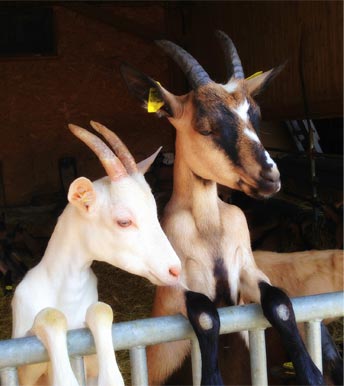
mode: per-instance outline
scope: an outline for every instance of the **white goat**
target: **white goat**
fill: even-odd
[[[70,130],[95,152],[107,172],[108,176],[93,182],[84,177],[77,178],[69,188],[68,197],[69,203],[60,217],[40,263],[28,272],[17,288],[12,301],[13,317],[13,338],[27,335],[38,312],[47,307],[57,308],[67,316],[68,329],[84,327],[86,312],[89,306],[98,301],[97,280],[90,267],[94,260],[103,261],[127,271],[144,277],[157,285],[174,285],[178,282],[181,267],[180,262],[162,230],[158,221],[155,201],[150,189],[143,176],[157,154],[137,165],[128,150],[116,135],[100,124],[91,121],[93,128],[103,135],[112,146],[118,157],[96,136],[75,125],[69,125]],[[34,385],[47,368],[46,363],[19,368],[20,381],[26,385]],[[89,357],[88,377],[96,377],[98,372],[95,358]]]
[[[176,141],[173,194],[165,209],[162,222],[164,230],[182,261],[184,281],[190,290],[207,295],[217,306],[230,305],[246,302],[260,302],[265,315],[281,336],[284,344],[294,363],[299,383],[305,384],[323,385],[323,378],[309,356],[298,332],[290,300],[283,292],[269,284],[269,279],[257,266],[252,255],[249,233],[245,216],[239,208],[225,203],[217,197],[217,183],[242,191],[250,196],[264,198],[268,197],[280,190],[280,176],[276,165],[264,148],[254,130],[259,128],[260,111],[253,97],[260,92],[282,68],[276,68],[249,79],[245,79],[239,56],[232,42],[226,34],[218,30],[217,35],[224,51],[231,77],[226,84],[216,84],[195,59],[183,49],[170,41],[158,41],[158,45],[177,63],[186,75],[193,90],[182,96],[175,96],[150,77],[125,64],[120,69],[130,91],[149,106],[147,98],[153,89],[160,102],[157,114],[167,117],[176,130]],[[161,384],[181,365],[189,351],[189,342],[181,341],[148,347],[148,360],[150,384]],[[186,314],[183,287],[162,287],[157,289],[153,312],[154,316],[169,315],[179,313]],[[238,384],[235,379],[238,368],[232,368],[224,377],[225,384]],[[230,352],[224,348],[231,343],[219,346],[225,357],[224,365],[227,369],[231,367]],[[243,383],[250,383],[248,361],[243,361],[242,369]],[[223,339],[233,339],[229,335]]]

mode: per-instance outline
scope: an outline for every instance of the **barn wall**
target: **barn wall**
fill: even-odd
[[[152,76],[176,94],[188,90],[184,75],[153,43],[154,39],[166,36],[182,45],[195,55],[214,78],[219,81],[225,80],[225,72],[222,54],[212,32],[218,27],[228,33],[236,43],[247,75],[261,69],[268,69],[288,59],[287,67],[260,99],[264,118],[275,122],[264,125],[261,138],[266,146],[293,150],[289,136],[275,123],[286,118],[296,118],[304,115],[298,70],[299,46],[302,25],[305,39],[304,62],[306,82],[312,116],[334,116],[342,114],[342,3],[333,1],[305,2],[230,2],[149,2],[99,3],[95,6],[76,2],[53,5],[57,40],[57,55],[52,57],[12,58],[0,59],[0,128],[2,135],[0,143],[0,161],[7,205],[28,204],[36,195],[47,195],[61,190],[58,168],[60,158],[71,156],[75,157],[79,174],[93,179],[103,175],[103,170],[91,152],[65,129],[68,121],[87,126],[90,119],[98,120],[116,130],[139,160],[153,152],[159,145],[163,145],[165,151],[172,151],[174,146],[174,131],[168,122],[148,115],[129,94],[119,74],[119,61],[125,60]]]
[[[301,91],[299,68],[301,31],[303,35],[303,62],[307,92],[309,100],[310,113],[312,117],[342,116],[343,98],[343,3],[339,1],[231,1],[227,2],[196,2],[173,4],[169,6],[168,28],[169,36],[187,48],[202,64],[217,81],[224,81],[226,77],[222,54],[213,33],[217,28],[225,31],[234,41],[238,50],[247,76],[259,70],[267,70],[288,60],[285,69],[261,99],[264,115],[268,119],[296,118],[304,116],[304,106]],[[186,86],[180,78],[180,72],[171,67],[175,73],[174,78],[176,88],[182,89]]]
[[[119,62],[124,59],[146,72],[155,76],[163,83],[167,83],[167,60],[150,39],[144,37],[142,27],[137,35],[134,30],[136,24],[158,34],[164,33],[164,9],[159,5],[150,4],[143,6],[103,4],[86,12],[84,6],[54,6],[55,22],[57,41],[57,55],[52,57],[0,58],[0,87],[1,93],[0,114],[1,118],[0,125],[1,136],[0,149],[3,178],[7,205],[30,203],[32,196],[49,194],[61,190],[58,168],[59,158],[73,155],[77,161],[78,173],[93,179],[102,176],[104,172],[92,153],[78,140],[73,137],[66,127],[69,122],[87,126],[90,119],[97,120],[114,129],[132,150],[136,159],[140,160],[149,155],[159,146],[163,144],[165,152],[173,149],[173,131],[168,122],[150,116],[139,106],[139,102],[130,96],[119,73]],[[123,32],[125,25],[119,29],[106,22],[108,20],[129,20],[133,31]]]

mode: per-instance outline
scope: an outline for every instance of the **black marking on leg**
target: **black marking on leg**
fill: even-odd
[[[325,371],[329,373],[331,378],[335,385],[344,385],[343,376],[343,360],[340,355],[332,338],[326,326],[321,322],[321,337],[322,347],[323,367]]]
[[[230,306],[235,305],[231,298],[229,282],[228,281],[228,272],[226,267],[222,258],[216,258],[213,271],[216,284],[216,291],[215,298],[214,302],[217,307],[226,306]]]
[[[200,293],[188,291],[185,294],[187,313],[188,317],[198,339],[201,353],[202,363],[202,370],[201,385],[206,385],[219,386],[223,385],[222,377],[219,371],[218,362],[218,345],[220,325],[220,321],[218,313],[214,303],[206,296]]]
[[[297,382],[301,385],[325,385],[323,377],[320,371],[315,365],[309,355],[303,342],[298,330],[292,305],[288,296],[280,289],[265,282],[260,282],[259,286],[261,294],[261,305],[265,316],[274,328],[276,328],[280,335],[284,346],[288,353],[293,363],[295,370]]]

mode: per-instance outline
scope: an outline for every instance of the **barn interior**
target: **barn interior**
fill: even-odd
[[[213,32],[218,29],[225,31],[233,40],[237,48],[247,76],[285,63],[284,70],[258,99],[263,117],[259,135],[265,147],[277,163],[281,173],[282,189],[272,200],[256,201],[223,187],[218,188],[222,199],[239,206],[245,211],[250,228],[253,248],[282,252],[343,247],[343,3],[339,1],[231,1],[227,2],[111,1],[97,2],[65,1],[5,2],[0,3],[0,114],[1,118],[0,187],[0,339],[9,338],[11,327],[10,300],[16,284],[30,267],[39,261],[59,216],[65,205],[69,185],[77,176],[86,176],[92,180],[104,176],[104,171],[95,155],[69,132],[66,124],[73,123],[89,128],[89,120],[99,121],[115,131],[126,144],[138,162],[163,145],[163,150],[147,176],[161,212],[171,193],[174,144],[174,129],[167,120],[148,113],[128,91],[119,71],[121,62],[127,62],[157,80],[174,94],[181,95],[189,90],[184,74],[153,42],[159,39],[168,39],[182,46],[196,58],[216,82],[224,82],[226,77],[224,59]],[[94,268],[99,277],[100,298],[113,306],[116,321],[149,316],[154,289],[149,282],[96,262]]]

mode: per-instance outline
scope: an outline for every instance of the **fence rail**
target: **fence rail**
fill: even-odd
[[[138,320],[113,324],[112,331],[114,347],[116,351],[126,349],[130,349],[130,354],[132,373],[132,384],[136,386],[148,386],[146,356],[145,347],[152,344],[187,339],[191,341],[193,376],[193,385],[200,385],[200,356],[197,339],[187,319],[180,315],[162,317]],[[219,309],[221,325],[220,334],[249,330],[252,382],[253,386],[267,385],[267,376],[264,331],[271,324],[264,318],[260,305],[252,304],[252,305],[228,307]],[[335,318],[344,316],[344,291],[292,299],[297,322],[306,322],[306,344],[311,356],[318,367],[322,368],[320,323],[322,319]],[[18,386],[16,367],[22,365],[48,361],[48,355],[42,343],[34,336],[0,341],[0,378],[2,386]],[[69,331],[67,337],[69,354],[81,386],[84,381],[83,366],[79,364],[81,357],[88,355],[95,354],[95,345],[89,329],[77,329]]]

